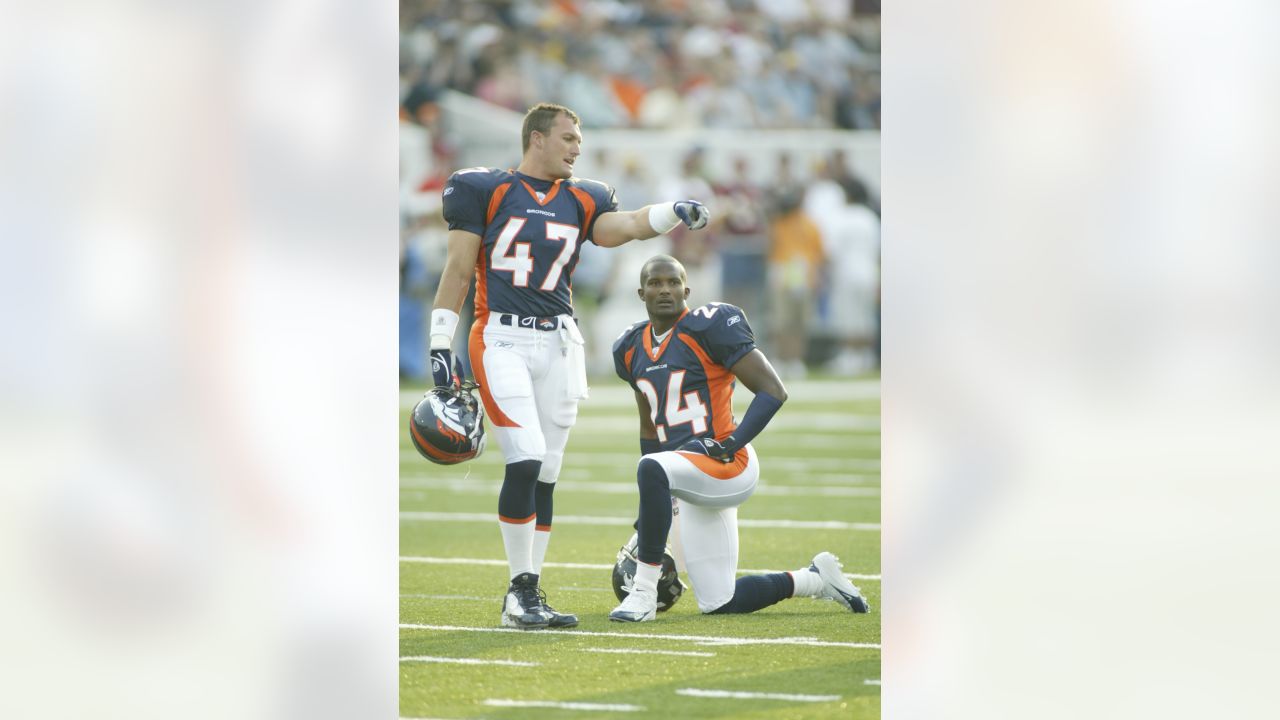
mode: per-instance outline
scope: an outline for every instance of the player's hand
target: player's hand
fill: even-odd
[[[691,440],[680,447],[681,451],[700,453],[726,464],[733,462],[736,449],[732,436],[722,443],[711,438],[700,438]]]
[[[710,211],[702,204],[693,200],[675,202],[673,210],[682,222],[691,230],[699,230],[706,226],[710,217]]]
[[[431,349],[430,356],[433,381],[436,387],[447,386],[457,386],[461,381],[460,373],[457,366],[461,363],[454,358],[451,349]]]

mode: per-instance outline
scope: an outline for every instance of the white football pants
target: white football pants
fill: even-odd
[[[469,342],[471,362],[485,409],[489,431],[497,438],[507,464],[527,460],[542,461],[539,481],[553,483],[557,480],[570,429],[576,420],[579,400],[586,397],[585,360],[582,338],[571,318],[561,316],[562,328],[551,331],[498,324],[495,312],[473,324]]]
[[[688,577],[701,612],[710,613],[728,602],[734,597],[738,556],[737,508],[753,494],[759,478],[759,466],[755,450],[749,444],[738,452],[733,463],[725,464],[698,453],[674,451],[656,453],[644,456],[660,463],[667,475],[673,499],[673,521],[669,541],[678,569]]]

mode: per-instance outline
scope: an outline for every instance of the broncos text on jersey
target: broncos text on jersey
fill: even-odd
[[[603,214],[618,209],[613,188],[597,181],[575,178],[552,181],[539,180],[515,171],[479,167],[460,170],[452,174],[443,191],[444,215],[450,230],[460,229],[482,236],[482,246],[477,259],[475,311],[478,318],[490,311],[542,317],[572,313],[571,275],[579,259],[581,243],[592,238],[593,223]]]
[[[637,323],[623,332],[613,346],[615,373],[647,398],[662,450],[674,450],[693,438],[711,437],[723,441],[737,427],[731,405],[736,376],[728,369],[756,347],[753,333],[741,308],[726,303],[711,303],[690,311],[686,310],[663,341],[656,344],[649,321]]]

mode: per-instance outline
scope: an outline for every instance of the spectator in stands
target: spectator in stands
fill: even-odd
[[[702,124],[714,127],[837,127],[871,129],[879,128],[879,39],[878,4],[860,0],[851,14],[849,0],[729,0],[719,3],[696,3],[685,12],[664,2],[624,3],[585,0],[573,3],[407,0],[402,3],[402,79],[410,83],[421,80],[495,100],[500,105],[519,107],[547,98],[581,108],[601,108],[601,117],[583,118],[584,126],[680,127],[689,123],[680,110],[692,103]]]
[[[819,229],[802,209],[803,191],[787,193],[779,198],[778,213],[770,228],[769,275],[773,314],[773,343],[775,350],[771,355],[778,359],[778,372],[785,377],[801,378],[806,375],[805,357],[814,308],[815,293],[820,287],[820,269],[825,258]]]
[[[866,189],[860,182],[837,185],[841,192],[841,204],[823,212],[831,213],[823,224],[823,242],[827,257],[829,306],[831,310],[829,326],[838,342],[839,350],[827,368],[835,374],[851,375],[868,370],[878,365],[875,349],[878,345],[880,230],[879,218],[869,207]]]
[[[722,220],[718,230],[722,267],[722,287],[720,296],[724,301],[742,308],[749,317],[758,317],[765,307],[765,301],[760,290],[767,285],[764,259],[768,246],[767,219],[765,215],[764,190],[752,180],[749,162],[744,155],[733,159],[732,171],[713,186],[716,198],[716,206]],[[768,324],[763,318],[756,325],[764,331]]]

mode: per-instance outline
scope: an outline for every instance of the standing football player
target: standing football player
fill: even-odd
[[[642,459],[638,463],[639,510],[636,571],[630,592],[609,618],[629,623],[654,620],[658,604],[658,582],[669,533],[678,566],[688,574],[701,613],[750,613],[794,596],[828,598],[857,613],[869,612],[868,603],[842,573],[837,558],[827,551],[817,554],[808,568],[790,572],[736,578],[738,555],[737,508],[753,494],[760,473],[756,453],[750,444],[787,400],[786,390],[767,358],[756,346],[752,331],[740,307],[716,302],[689,311],[685,268],[671,256],[652,257],[641,270],[639,294],[650,318],[625,330],[612,347],[616,373],[633,387],[639,411]],[[731,405],[736,378],[755,394],[741,422],[735,424]]]
[[[434,383],[439,387],[460,381],[451,352],[455,331],[472,276],[476,277],[475,316],[467,348],[486,414],[505,456],[506,468],[498,503],[498,518],[511,578],[500,616],[503,626],[527,629],[576,626],[578,617],[549,608],[538,583],[552,525],[552,497],[571,425],[576,421],[579,400],[587,396],[584,340],[573,318],[571,277],[584,241],[609,248],[667,233],[681,223],[695,230],[705,227],[710,216],[704,205],[691,201],[658,204],[627,212],[618,211],[613,189],[602,182],[571,177],[583,140],[578,116],[566,107],[543,102],[529,110],[522,124],[523,159],[515,170],[470,167],[452,174],[443,191],[444,216],[448,223],[448,253],[432,311],[430,351]]]

